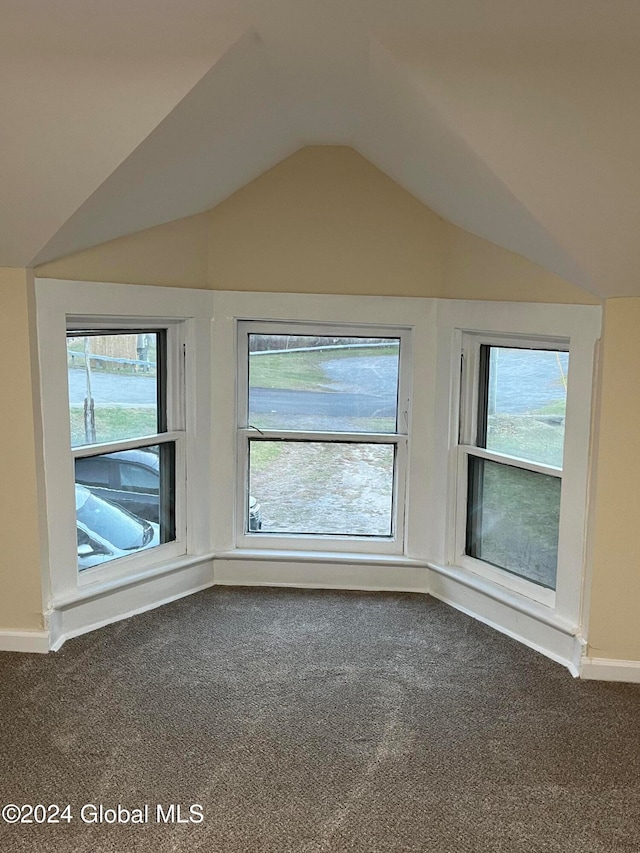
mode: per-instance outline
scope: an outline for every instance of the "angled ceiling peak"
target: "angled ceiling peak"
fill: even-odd
[[[522,0],[409,0],[400,13],[394,0],[274,0],[268,4],[255,0],[185,0],[179,6],[142,0],[118,15],[107,3],[88,10],[74,0],[62,0],[54,18],[44,14],[44,0],[9,9],[0,34],[0,106],[2,110],[0,178],[0,265],[35,265],[128,234],[209,209],[298,148],[311,144],[351,145],[435,212],[477,235],[516,252],[599,296],[640,294],[640,258],[636,237],[640,221],[640,184],[635,141],[640,136],[639,57],[640,13],[636,3],[619,0],[603,5],[601,0],[539,0],[535,5]]]

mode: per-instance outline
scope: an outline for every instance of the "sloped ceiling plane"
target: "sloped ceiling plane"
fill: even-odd
[[[0,266],[32,266],[149,227],[207,210],[305,144],[349,145],[441,216],[484,238],[517,252],[599,296],[640,295],[640,168],[637,155],[640,123],[640,5],[634,0],[344,0],[150,0],[102,3],[83,0],[23,0],[4,4],[0,34]]]

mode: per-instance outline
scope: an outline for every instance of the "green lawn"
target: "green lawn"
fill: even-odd
[[[555,587],[561,484],[560,479],[485,460],[475,460],[476,472],[480,479],[480,489],[482,496],[478,549],[473,555],[549,587]]]
[[[271,441],[254,441],[250,443],[251,452],[251,472],[254,474],[259,473],[269,468],[272,464],[276,463],[281,456],[283,451],[283,443]]]
[[[487,449],[555,467],[562,467],[564,436],[564,426],[560,423],[550,423],[533,415],[508,415],[503,414],[488,416]]]
[[[157,433],[157,414],[155,408],[149,407],[101,407],[97,406],[95,410],[96,436],[96,442],[108,442]],[[70,411],[71,433],[72,445],[76,446],[85,443],[85,433],[82,407],[71,407]]]
[[[339,359],[370,356],[397,355],[398,351],[397,347],[379,347],[348,349],[282,352],[263,354],[251,354],[250,359],[250,386],[255,387],[313,391],[330,388],[333,383],[324,369],[323,364],[330,361]]]

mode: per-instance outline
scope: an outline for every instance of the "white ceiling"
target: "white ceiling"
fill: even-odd
[[[0,266],[34,265],[122,235],[208,209],[305,144],[349,144],[442,216],[481,236],[522,254],[598,295],[640,295],[640,163],[640,3],[631,0],[369,0],[98,0],[2,0],[0,37]]]

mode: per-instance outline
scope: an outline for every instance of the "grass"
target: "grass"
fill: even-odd
[[[155,408],[149,407],[96,407],[95,413],[96,437],[96,442],[107,442],[157,433],[157,414]],[[70,407],[70,414],[72,446],[77,446],[86,443],[85,437],[83,407]]]
[[[272,388],[294,390],[321,390],[321,388],[330,388],[333,384],[323,366],[326,362],[339,359],[370,356],[397,355],[397,346],[350,349],[281,352],[270,354],[252,354],[250,358],[250,387]]]
[[[559,519],[560,481],[553,477],[537,474],[489,461],[477,461],[481,479],[482,504],[479,558],[550,587],[555,586]]]
[[[317,535],[388,535],[392,502],[392,485],[393,449],[387,446],[312,442],[308,443],[257,441],[252,443],[250,492],[262,505],[263,531]]]
[[[487,449],[552,466],[562,467],[564,435],[564,428],[561,424],[547,423],[532,416],[508,415],[490,415],[488,424]],[[545,410],[545,414],[551,414]]]
[[[562,398],[549,403],[541,409],[536,411],[534,414],[556,416],[565,416],[566,410],[566,398]]]
[[[304,352],[293,354],[279,353],[250,357],[250,387],[275,388],[279,389],[308,390],[320,384],[326,384],[328,380],[318,357],[318,353]]]
[[[254,441],[250,443],[251,455],[251,469],[252,473],[259,473],[267,469],[279,460],[283,451],[283,444],[279,442],[269,441]]]
[[[354,417],[335,417],[319,415],[308,415],[302,414],[296,415],[272,413],[253,413],[251,417],[251,425],[261,430],[278,430],[282,429],[309,432],[332,432],[395,433],[395,419],[391,417],[386,418],[373,416],[360,418]]]

